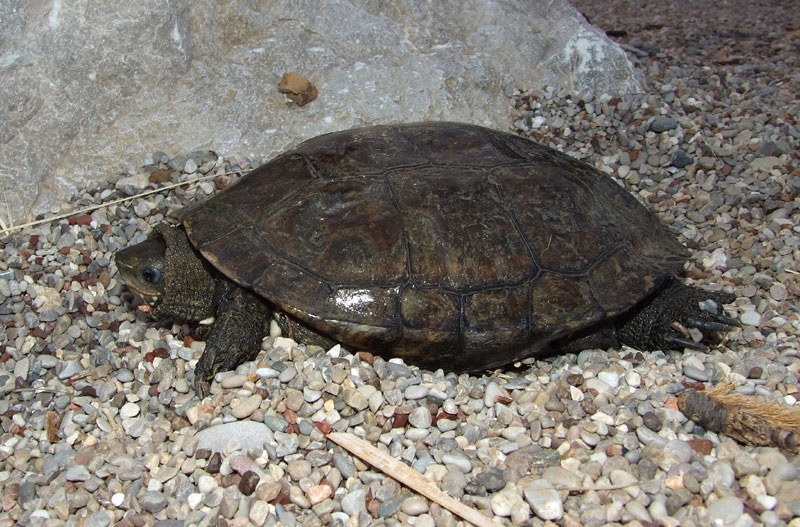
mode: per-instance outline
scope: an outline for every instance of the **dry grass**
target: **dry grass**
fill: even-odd
[[[78,215],[89,213],[113,205],[133,200],[138,198],[165,191],[181,186],[216,177],[222,175],[228,175],[239,173],[239,171],[234,171],[221,174],[210,174],[175,183],[168,184],[158,188],[149,190],[135,195],[106,202],[38,220],[17,225],[13,225],[13,218],[8,203],[9,203],[4,180],[3,181],[3,188],[4,200],[6,207],[6,221],[0,215],[0,236],[6,235],[17,230],[52,222]]]

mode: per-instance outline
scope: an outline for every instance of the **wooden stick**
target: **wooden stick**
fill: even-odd
[[[365,441],[349,433],[331,432],[326,437],[365,461],[414,490],[471,523],[479,527],[504,527],[485,515],[453,498],[438,488],[435,483],[414,469],[397,460]]]

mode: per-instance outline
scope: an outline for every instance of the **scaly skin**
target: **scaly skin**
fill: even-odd
[[[211,381],[216,373],[234,369],[241,363],[255,359],[260,349],[260,342],[266,334],[272,313],[267,303],[254,293],[220,277],[218,286],[226,290],[217,303],[215,321],[206,340],[206,348],[196,366],[194,384],[196,393],[202,398],[208,394]]]
[[[194,384],[196,392],[201,398],[208,394],[209,383],[217,372],[230,370],[259,354],[261,340],[267,333],[271,310],[267,302],[249,290],[240,287],[208,267],[190,244],[183,229],[162,224],[155,228],[153,236],[142,244],[117,252],[116,259],[121,275],[132,290],[152,307],[151,314],[157,318],[174,318],[189,322],[196,322],[214,316],[216,320],[211,327],[206,343],[206,348],[196,367]]]
[[[721,305],[733,302],[736,296],[730,293],[706,291],[671,281],[648,301],[643,302],[639,308],[624,316],[615,334],[620,342],[641,350],[659,349],[666,350],[682,350],[686,347],[701,350],[707,349],[701,344],[692,342],[678,328],[682,327],[699,329],[705,334],[712,331],[725,331],[738,324],[736,321],[722,315]],[[702,310],[698,305],[705,300],[712,300],[719,306],[716,313]]]

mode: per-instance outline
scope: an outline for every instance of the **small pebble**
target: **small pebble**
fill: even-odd
[[[708,506],[708,512],[709,518],[712,523],[717,523],[723,525],[731,525],[743,514],[744,510],[743,504],[739,498],[732,496],[728,496],[720,499]]]
[[[428,512],[428,503],[422,497],[411,497],[404,500],[400,506],[400,510],[404,513],[410,516],[418,516],[421,514]]]
[[[231,411],[232,415],[238,419],[243,419],[250,416],[261,404],[262,398],[259,394],[254,394],[233,407]]]
[[[559,495],[552,487],[549,482],[541,480],[533,480],[526,483],[523,487],[524,497],[538,518],[553,521],[561,519],[564,514],[563,504]]]

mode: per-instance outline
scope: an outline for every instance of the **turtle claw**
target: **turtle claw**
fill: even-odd
[[[207,381],[196,377],[194,383],[194,388],[196,393],[198,397],[201,401],[210,393],[210,383]]]
[[[194,371],[194,388],[197,395],[201,400],[207,396],[210,392],[210,386],[216,370],[214,363],[217,355],[213,346],[208,346],[198,361]]]
[[[701,343],[700,343],[674,335],[670,335],[665,338],[665,340],[668,344],[681,347],[703,352],[708,352],[709,348]]]
[[[742,326],[741,322],[734,318],[729,317],[721,314],[714,313],[710,313],[710,316],[716,321],[725,326],[721,331],[731,330],[731,327],[740,327]]]
[[[698,319],[694,318],[691,318],[687,320],[688,325],[695,328],[706,331],[728,331],[732,328],[731,324],[722,322]]]

